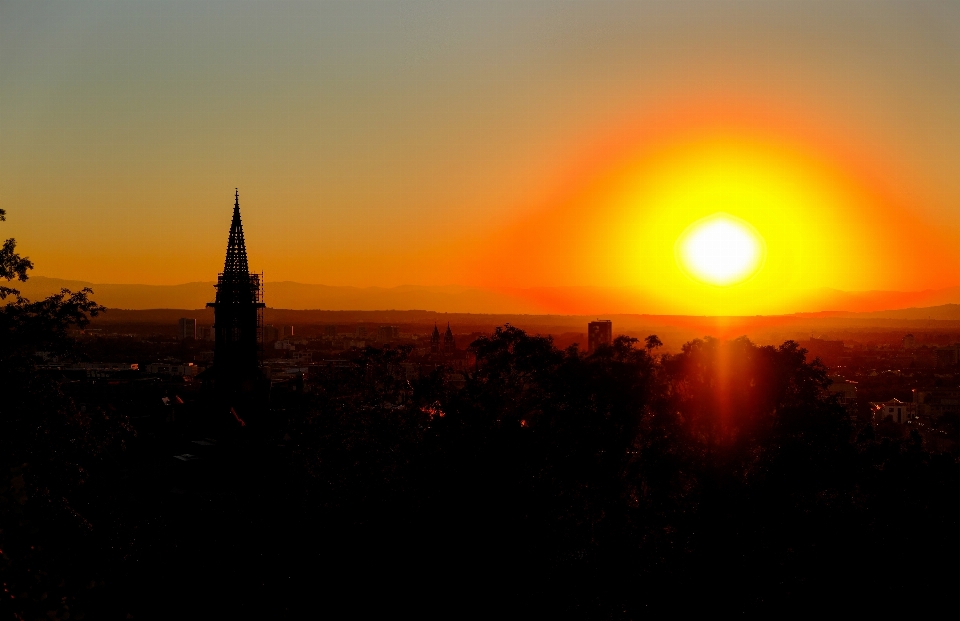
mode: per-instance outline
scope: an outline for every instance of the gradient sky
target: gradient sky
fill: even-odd
[[[267,280],[365,286],[458,284],[519,287],[585,285],[633,288],[675,300],[677,310],[727,311],[783,310],[810,288],[915,290],[960,285],[960,15],[958,2],[372,2],[191,2],[0,3],[0,206],[9,212],[4,229],[36,263],[36,274],[96,282],[164,284],[213,280],[222,263],[235,187],[239,187],[252,269],[264,272]],[[763,271],[740,288],[715,290],[683,280],[671,250],[679,232],[693,220],[718,208],[748,220],[766,237],[771,252]]]

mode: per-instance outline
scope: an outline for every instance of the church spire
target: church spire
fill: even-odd
[[[248,260],[240,214],[239,194],[237,189],[223,272],[218,276],[215,301],[207,305],[214,308],[215,334],[214,361],[214,374],[222,388],[238,389],[243,382],[259,376],[259,359],[263,306],[260,276],[249,272]]]
[[[224,275],[247,276],[249,269],[244,237],[240,213],[238,188],[236,190],[232,221],[229,236],[226,256],[224,268]]]
[[[456,351],[456,345],[455,338],[452,332],[449,322],[443,337],[443,351],[448,353]]]
[[[432,353],[439,353],[440,351],[441,336],[438,328],[435,322],[434,330],[431,336],[431,349]]]

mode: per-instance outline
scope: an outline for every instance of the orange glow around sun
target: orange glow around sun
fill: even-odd
[[[665,133],[616,161],[551,206],[505,230],[490,244],[497,256],[485,255],[481,276],[510,287],[538,281],[548,286],[580,285],[622,289],[626,298],[608,303],[609,311],[710,315],[786,313],[816,309],[814,297],[828,289],[849,291],[882,290],[916,291],[958,278],[949,256],[946,233],[917,219],[911,210],[863,174],[865,160],[843,159],[773,131],[708,126]],[[571,299],[558,306],[558,312],[589,312],[598,306]],[[910,239],[923,239],[923,244],[906,243]]]

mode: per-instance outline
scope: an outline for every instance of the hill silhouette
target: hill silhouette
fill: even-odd
[[[566,315],[621,314],[674,315],[659,302],[636,290],[625,288],[573,286],[567,287],[487,288],[454,285],[438,286],[357,287],[310,284],[287,281],[269,282],[265,283],[265,298],[270,307],[297,310],[375,311],[388,310],[423,310],[451,313]],[[800,306],[790,310],[795,313],[819,313],[832,316],[897,319],[918,319],[960,320],[960,286],[941,289],[912,292],[882,291],[847,292],[833,289],[818,289],[809,291]],[[31,299],[40,299],[66,288],[73,290],[89,287],[94,288],[96,301],[110,308],[138,310],[165,308],[176,309],[199,309],[214,298],[213,282],[195,282],[172,285],[108,284],[35,276],[20,286],[24,295]]]

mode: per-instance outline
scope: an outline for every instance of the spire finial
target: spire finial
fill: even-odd
[[[239,207],[239,195],[238,188],[235,188],[235,206]]]

